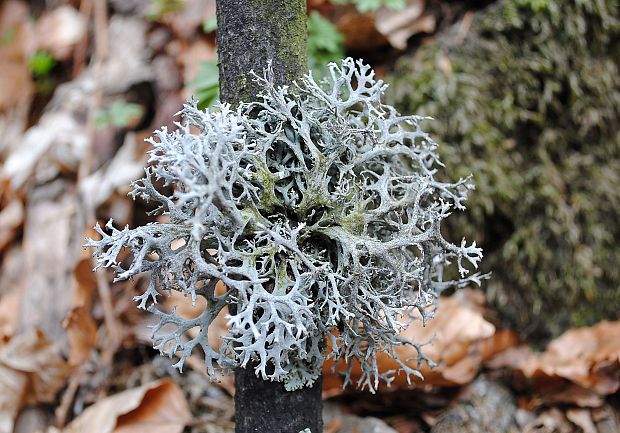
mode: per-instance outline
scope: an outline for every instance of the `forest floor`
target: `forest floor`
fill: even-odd
[[[0,264],[0,433],[71,432],[107,433],[112,432],[233,432],[233,378],[210,382],[198,357],[189,359],[183,374],[170,367],[174,363],[151,348],[149,314],[137,309],[132,299],[146,281],[112,282],[111,273],[93,273],[91,253],[83,248],[84,238],[94,236],[93,224],[113,218],[119,226],[145,224],[146,203],[134,202],[127,196],[130,182],[143,176],[148,146],[143,140],[163,124],[174,128],[173,121],[183,102],[194,94],[208,101],[216,96],[215,1],[110,0],[108,4],[92,0],[51,2],[7,0],[0,5]],[[620,322],[602,322],[590,328],[571,329],[537,352],[532,341],[522,341],[515,330],[501,328],[497,312],[487,307],[483,290],[466,289],[441,300],[437,317],[425,327],[414,325],[405,332],[417,341],[429,341],[425,353],[438,364],[436,369],[422,368],[425,380],[410,385],[401,380],[375,394],[341,388],[341,379],[326,366],[324,373],[325,433],[504,432],[612,433],[620,431]],[[360,11],[360,7],[310,0],[309,7],[328,19],[345,38],[332,35],[330,27],[314,36],[317,60],[341,51],[367,59],[383,77],[404,52],[411,52],[448,26],[456,24],[465,32],[477,10],[490,2],[411,0],[403,10]],[[181,295],[171,295],[162,306],[192,316],[199,309]]]

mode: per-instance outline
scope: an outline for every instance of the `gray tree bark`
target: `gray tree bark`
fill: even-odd
[[[247,101],[255,99],[258,90],[249,73],[252,69],[259,75],[267,67],[268,61],[272,61],[275,85],[285,85],[300,77],[307,69],[307,53],[306,2],[302,0],[217,0],[217,19],[218,23],[217,36],[221,99],[234,105],[242,100]]]
[[[217,0],[217,37],[221,100],[235,105],[242,101],[250,101],[256,98],[258,90],[250,75],[252,69],[259,75],[271,60],[275,85],[287,85],[307,71],[306,42],[306,0]],[[322,404],[320,379],[313,387],[291,392],[286,391],[282,383],[265,381],[256,377],[252,365],[245,369],[238,369],[235,373],[235,411],[236,433],[296,433],[308,427],[313,433],[322,433]]]

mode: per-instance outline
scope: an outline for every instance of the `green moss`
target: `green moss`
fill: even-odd
[[[345,228],[348,231],[355,235],[359,235],[363,234],[366,221],[363,214],[357,211],[355,211],[345,215],[339,219],[338,224]]]
[[[265,163],[262,166],[257,168],[256,172],[255,181],[262,185],[260,207],[264,210],[270,212],[275,208],[281,204],[280,201],[276,196],[275,191],[276,180],[273,174],[269,170]]]
[[[236,95],[237,99],[233,105],[237,105],[239,102],[251,100],[252,90],[252,83],[245,74],[239,74],[237,78],[236,87],[237,90]]]
[[[390,92],[392,102],[403,112],[434,116],[437,120],[428,124],[441,144],[442,158],[450,168],[460,168],[456,175],[474,174],[477,191],[471,197],[468,213],[452,221],[455,227],[468,227],[469,235],[482,240],[487,258],[483,265],[495,275],[488,287],[488,296],[511,326],[544,339],[557,334],[569,326],[591,324],[599,320],[620,317],[620,227],[616,221],[620,211],[620,50],[620,8],[615,0],[588,2],[576,0],[506,0],[478,14],[466,39],[459,44],[453,32],[420,49],[413,60],[405,57],[397,66]]]

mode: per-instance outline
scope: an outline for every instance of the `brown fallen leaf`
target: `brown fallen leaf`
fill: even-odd
[[[67,331],[70,346],[69,363],[74,366],[78,366],[89,359],[92,351],[96,344],[97,340],[97,325],[90,313],[90,309],[84,306],[79,306],[73,308],[64,319],[62,323],[63,328]]]
[[[0,432],[11,432],[18,412],[24,405],[39,403],[50,403],[54,400],[58,392],[62,389],[73,370],[61,356],[58,347],[51,343],[41,331],[32,330],[18,335],[10,339],[4,346],[0,347],[0,389],[4,390],[0,394]]]
[[[124,391],[101,400],[89,407],[63,430],[63,433],[163,433],[181,433],[186,425],[191,419],[191,414],[189,406],[179,386],[171,380],[166,379],[150,383],[137,388]]]
[[[27,382],[28,378],[26,374],[15,371],[15,370],[0,364],[0,389],[2,389],[2,393],[0,393],[0,433],[12,433],[16,418],[22,406],[23,395],[27,386]]]
[[[520,341],[518,334],[515,331],[507,329],[499,329],[490,337],[482,341],[480,347],[480,352],[483,360],[486,361],[492,359],[498,354],[518,345]]]
[[[375,15],[374,20],[376,29],[386,38],[393,47],[403,51],[407,46],[407,40],[412,36],[419,33],[432,33],[436,27],[436,21],[435,16],[430,14],[424,15],[426,4],[426,0],[409,0],[407,7],[403,10],[396,10],[385,8],[378,10]]]
[[[500,354],[488,363],[491,368],[507,367],[520,373],[528,380],[534,389],[548,387],[550,383],[572,383],[601,395],[607,395],[616,392],[620,387],[620,321],[614,322],[602,322],[592,327],[569,330],[556,339],[552,341],[543,353],[534,353],[526,347],[512,348]]]
[[[433,370],[424,363],[420,371],[425,377],[424,381],[417,380],[413,381],[416,386],[450,386],[466,384],[473,380],[482,365],[481,342],[495,334],[495,327],[482,317],[482,304],[484,300],[482,293],[471,290],[462,290],[450,297],[442,297],[439,302],[439,309],[435,318],[424,327],[420,321],[415,322],[403,332],[402,336],[420,343],[431,342],[423,347],[423,354],[438,364]],[[342,381],[336,372],[332,372],[332,363],[328,362],[324,368],[324,392],[328,395],[339,394]],[[386,371],[399,368],[390,357],[379,355],[378,359],[379,371]],[[417,358],[417,354],[412,347],[397,347],[401,359]],[[399,375],[392,384],[393,387],[408,387],[405,375]],[[352,375],[354,380],[360,371],[354,367]],[[413,360],[412,366],[416,366]]]
[[[604,403],[604,396],[614,393],[620,388],[620,322],[602,322],[590,328],[571,329],[550,343],[544,352],[536,353],[526,346],[511,347],[495,356],[485,364],[492,369],[504,368],[513,372],[513,381],[516,387],[522,390],[527,390],[530,395],[528,406],[532,409],[550,404],[569,403],[584,408],[601,407]]]
[[[376,29],[374,15],[371,13],[359,13],[354,5],[346,5],[348,6],[338,7],[332,14],[328,14],[334,24],[337,28],[344,36],[344,45],[347,50],[369,50],[387,45],[389,41]]]
[[[620,321],[610,322],[604,321],[592,327],[569,330],[551,343],[543,354],[532,364],[525,364],[523,368],[524,374],[531,377],[539,373],[539,372],[550,376],[554,375],[565,378],[585,388],[591,389],[603,395],[614,393],[620,388]]]

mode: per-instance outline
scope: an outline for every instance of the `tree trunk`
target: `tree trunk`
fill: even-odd
[[[267,67],[268,61],[272,61],[275,85],[289,84],[307,71],[307,53],[306,0],[217,0],[217,37],[221,99],[234,105],[240,101],[252,101],[256,96],[258,90],[249,73],[253,69],[258,75]]]
[[[252,69],[259,75],[271,60],[275,85],[289,84],[303,74],[307,68],[306,45],[306,0],[217,0],[217,38],[220,78],[220,93],[222,101],[235,105],[242,101],[250,101],[256,98],[258,90],[249,73]],[[282,383],[265,381],[256,377],[252,365],[245,369],[237,369],[235,376],[236,383],[235,406],[236,433],[295,433],[308,428],[314,433],[322,433],[322,404],[320,379],[312,387],[290,392],[286,391]]]

